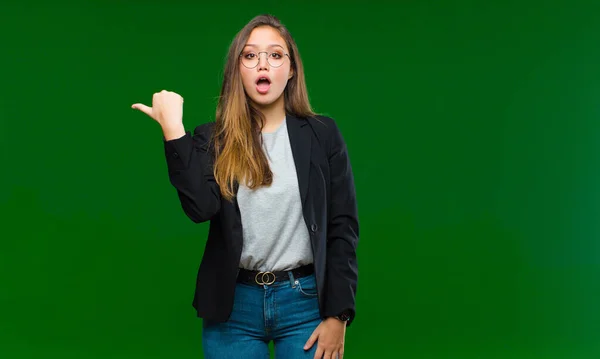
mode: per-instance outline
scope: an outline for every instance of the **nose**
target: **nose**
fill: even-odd
[[[259,54],[258,52],[258,58],[259,62],[257,67],[258,69],[259,70],[264,69],[268,70],[269,68],[268,57],[268,53],[264,52],[260,52]],[[263,54],[266,56],[261,56]]]

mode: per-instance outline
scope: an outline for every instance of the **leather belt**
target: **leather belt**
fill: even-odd
[[[273,272],[269,271],[257,271],[240,268],[237,281],[241,283],[258,286],[268,285],[286,280],[290,281],[289,272],[291,272],[294,278],[299,278],[311,275],[314,273],[314,268],[313,264],[309,264],[287,271],[277,271]]]

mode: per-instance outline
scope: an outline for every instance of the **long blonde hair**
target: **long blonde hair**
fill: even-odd
[[[228,200],[232,200],[235,195],[235,185],[243,181],[249,188],[254,189],[260,186],[269,186],[272,182],[273,176],[266,157],[261,147],[261,139],[260,135],[265,119],[263,114],[254,107],[245,93],[239,68],[240,55],[252,31],[259,26],[269,26],[278,31],[286,43],[289,51],[293,76],[288,82],[284,92],[284,104],[286,113],[296,117],[308,117],[314,115],[309,102],[302,62],[295,42],[287,29],[276,17],[267,14],[255,17],[237,33],[229,48],[221,91],[217,106],[213,138],[215,152],[214,171],[214,176],[220,187],[222,196]]]

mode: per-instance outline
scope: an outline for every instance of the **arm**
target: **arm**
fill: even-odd
[[[170,182],[176,189],[183,209],[187,216],[195,223],[200,223],[208,220],[219,212],[221,200],[220,189],[213,176],[213,157],[208,145],[213,123],[208,123],[196,127],[193,135],[188,131],[181,137],[170,139],[163,137],[165,154]]]
[[[358,215],[354,180],[346,145],[336,124],[331,121],[332,125],[329,144],[330,148],[329,154],[330,178],[330,198],[327,239],[327,267],[326,272],[327,278],[325,316],[336,316],[345,311],[349,311],[350,319],[346,324],[350,326],[355,314],[355,296],[357,287],[358,271],[356,253],[359,235]]]

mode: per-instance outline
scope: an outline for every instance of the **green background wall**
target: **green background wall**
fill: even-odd
[[[346,358],[469,359],[539,358],[590,359],[600,357],[600,163],[598,134],[600,130],[600,1],[396,1],[261,1],[225,1],[201,5],[199,1],[138,1],[20,2],[9,0],[0,5],[1,54],[0,137],[2,160],[0,183],[1,226],[0,255],[0,358],[201,358],[201,320],[196,318],[191,305],[195,275],[201,257],[208,224],[195,225],[185,217],[167,175],[159,126],[129,105],[136,102],[151,103],[151,94],[166,88],[185,96],[184,122],[188,129],[213,119],[226,50],[236,31],[255,15],[268,11],[281,18],[295,37],[305,64],[311,100],[316,110],[336,119],[345,137],[355,171],[361,227],[358,315],[346,338]]]

